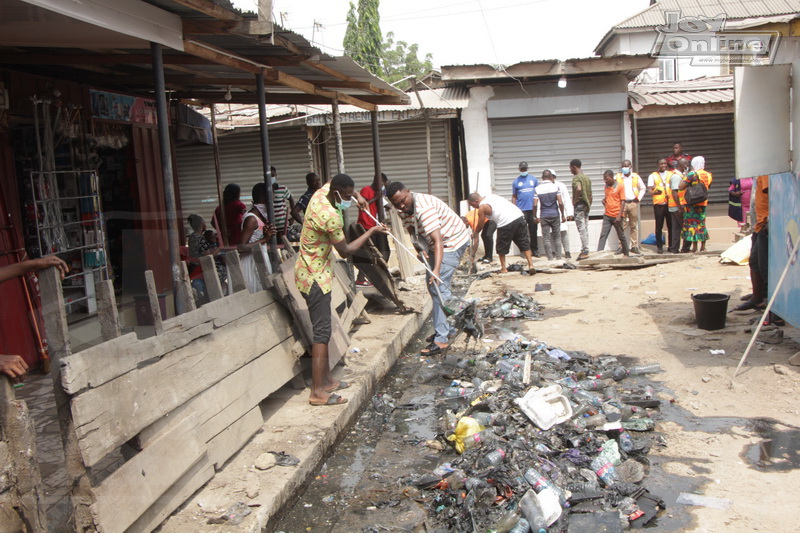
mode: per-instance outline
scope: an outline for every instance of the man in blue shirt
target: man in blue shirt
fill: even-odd
[[[538,224],[535,214],[534,209],[535,189],[538,185],[538,181],[535,177],[528,175],[528,166],[527,162],[523,161],[519,165],[520,175],[512,182],[512,202],[523,212],[524,218],[528,228],[532,255],[537,258],[541,256],[538,252]]]

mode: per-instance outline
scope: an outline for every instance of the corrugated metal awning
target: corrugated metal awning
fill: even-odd
[[[732,76],[718,76],[686,81],[665,82],[650,84],[630,84],[629,93],[632,108],[637,112],[646,106],[659,105],[673,106],[678,105],[719,103],[734,102],[733,80]]]

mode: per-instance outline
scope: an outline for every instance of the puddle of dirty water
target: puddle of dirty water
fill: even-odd
[[[786,472],[800,467],[800,429],[793,426],[787,426],[778,421],[771,419],[756,419],[751,421],[750,429],[758,435],[762,440],[755,444],[746,447],[743,453],[745,459],[757,470],[767,472]]]

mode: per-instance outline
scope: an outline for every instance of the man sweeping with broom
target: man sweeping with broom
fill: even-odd
[[[395,181],[387,186],[386,194],[389,200],[398,211],[403,224],[415,240],[420,241],[422,258],[428,263],[429,269],[427,276],[428,290],[433,300],[433,318],[435,333],[428,346],[419,353],[426,356],[439,354],[449,346],[449,338],[452,332],[447,317],[445,303],[451,296],[451,282],[456,269],[469,244],[470,233],[468,228],[457,214],[441,200],[434,196],[410,191],[401,182]]]

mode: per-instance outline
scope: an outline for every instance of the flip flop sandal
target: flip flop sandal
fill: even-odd
[[[332,393],[336,391],[346,389],[350,387],[351,385],[347,382],[343,380],[340,380],[338,387],[334,389],[327,391],[328,392]]]
[[[528,274],[531,276],[535,275],[536,273],[536,272],[535,268],[532,268],[528,270]]]
[[[315,406],[329,406],[345,404],[348,400],[335,393],[331,393],[326,401],[322,402],[318,401],[309,400],[310,405]]]
[[[431,342],[427,347],[420,351],[420,355],[427,356],[438,355],[442,353],[442,348],[434,342]]]
[[[744,295],[740,297],[741,302],[742,301],[746,301],[751,299],[753,295],[750,293],[751,294]]]
[[[755,309],[758,309],[759,305],[763,305],[764,304],[754,302],[751,300],[747,300],[733,308],[733,311],[743,311]]]

